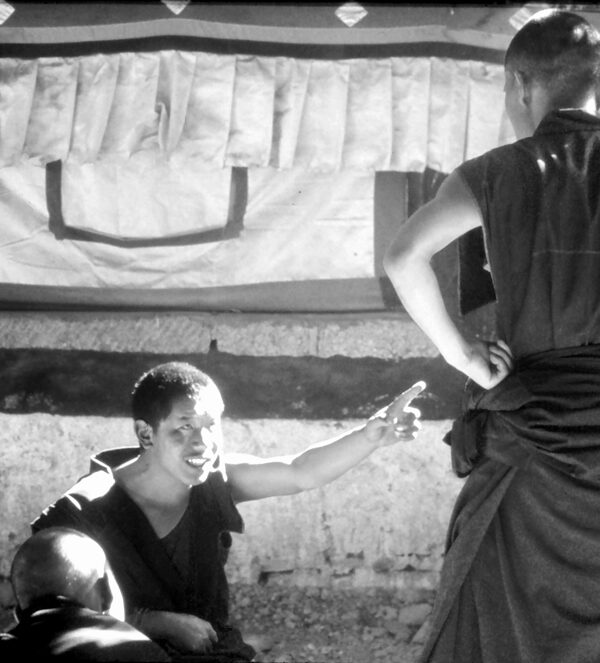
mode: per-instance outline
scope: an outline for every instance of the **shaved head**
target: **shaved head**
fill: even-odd
[[[221,413],[224,407],[221,395],[214,381],[206,374],[194,366],[184,362],[169,362],[157,366],[143,374],[135,385],[132,394],[132,412],[134,420],[141,420],[147,422],[155,431],[162,420],[166,419],[170,414],[174,401],[183,397],[187,397],[195,399],[203,396],[211,400]]]
[[[513,38],[507,50],[505,58],[505,68],[520,73],[527,83],[536,83],[544,87],[552,99],[552,105],[557,108],[576,107],[586,95],[597,92],[600,69],[600,34],[586,19],[570,12],[548,9],[539,12],[532,16]]]
[[[49,596],[61,596],[78,602],[87,607],[100,611],[107,609],[106,603],[111,594],[104,595],[101,586],[105,580],[107,567],[106,557],[101,547],[89,537],[75,530],[64,528],[51,528],[38,532],[27,540],[16,553],[11,570],[11,581],[17,602],[21,609],[26,609],[37,599]]]

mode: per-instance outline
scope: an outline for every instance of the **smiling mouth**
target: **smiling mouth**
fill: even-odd
[[[208,463],[208,459],[204,458],[188,458],[184,461],[192,467],[198,469],[202,467],[207,461]]]

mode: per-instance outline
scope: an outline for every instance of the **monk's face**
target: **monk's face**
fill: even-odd
[[[174,400],[169,416],[160,422],[152,434],[152,443],[149,449],[152,464],[163,472],[168,474],[174,479],[187,485],[197,485],[203,483],[215,468],[221,444],[221,408],[219,400],[210,389],[203,388],[193,397],[182,397]]]

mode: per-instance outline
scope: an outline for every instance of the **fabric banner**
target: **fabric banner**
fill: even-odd
[[[166,241],[175,233],[186,233],[198,227],[202,215],[225,222],[228,213],[231,170],[194,172],[181,184],[146,176],[134,178],[142,166],[134,159],[116,170],[105,163],[87,172],[86,165],[68,166],[64,172],[62,194],[65,226],[99,233],[97,241],[58,238],[51,231],[46,203],[46,176],[44,168],[29,164],[0,169],[0,282],[27,285],[96,288],[200,288],[302,280],[373,278],[373,174],[356,171],[319,175],[303,170],[280,171],[251,169],[248,178],[249,201],[240,236],[229,240],[171,245]],[[153,246],[117,246],[101,239],[116,232],[126,236],[137,235],[157,239]],[[177,209],[172,225],[166,222],[169,205]],[[106,196],[107,184],[114,185],[115,197]],[[118,219],[135,223],[117,228]]]
[[[378,171],[421,172],[428,168],[447,173],[464,160],[512,139],[503,111],[502,72],[498,65],[433,57],[319,60],[167,50],[28,59],[0,58],[0,301],[25,303],[35,287],[48,290],[50,307],[65,301],[77,305],[177,304],[200,308],[282,309],[357,310],[386,308],[380,282],[381,247],[375,247],[374,182]],[[274,284],[286,284],[285,297],[272,297]],[[397,209],[397,224],[405,219],[405,209]]]
[[[247,167],[302,168],[323,171],[350,169],[420,171],[427,167],[447,173],[467,158],[505,142],[510,134],[503,110],[503,73],[500,65],[438,58],[398,58],[331,61],[173,51],[103,54],[74,57],[51,57],[28,60],[13,58],[0,59],[0,166],[14,165],[24,159],[41,165],[57,160],[87,163],[103,160],[121,160],[141,151],[158,152],[177,166],[191,156],[208,168]]]

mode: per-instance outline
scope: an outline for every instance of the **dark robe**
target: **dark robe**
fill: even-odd
[[[110,616],[98,613],[61,597],[48,597],[38,601],[25,611],[20,612],[18,625],[0,639],[0,659],[5,663],[20,663],[52,660],[77,662],[92,661],[171,661],[170,657],[159,646],[133,627]]]
[[[137,505],[115,481],[111,469],[139,455],[139,448],[117,448],[100,453],[92,459],[91,471],[32,523],[33,532],[53,526],[72,527],[89,535],[103,547],[124,597],[127,619],[144,630],[138,615],[145,610],[157,610],[193,614],[211,623],[220,639],[208,656],[186,654],[186,660],[235,661],[251,660],[255,651],[242,640],[240,632],[228,624],[228,586],[224,568],[231,541],[230,531],[243,532],[243,521],[232,500],[228,484],[219,472],[212,473],[206,482],[192,488],[188,507],[178,527],[179,541],[159,539],[145,515]],[[174,657],[177,653],[166,643],[160,642]]]
[[[498,303],[498,330],[516,355],[516,372],[497,387],[487,392],[468,382],[463,415],[449,435],[455,471],[468,477],[455,505],[448,534],[446,555],[431,622],[431,633],[421,659],[431,663],[598,663],[600,652],[600,287],[600,120],[578,110],[549,113],[532,137],[498,149],[465,163],[458,169],[482,211],[486,247]]]

